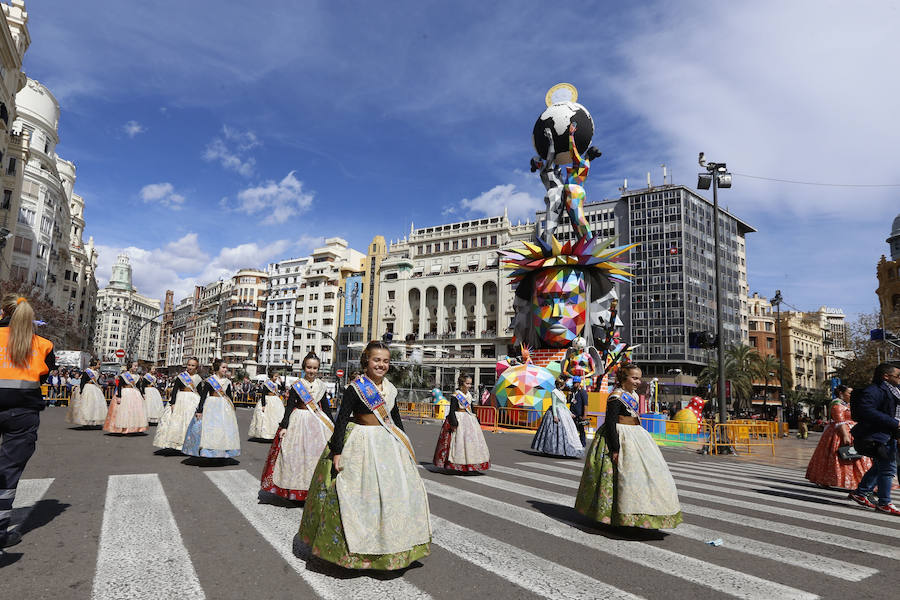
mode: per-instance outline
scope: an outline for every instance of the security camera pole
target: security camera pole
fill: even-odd
[[[731,174],[727,172],[726,163],[707,162],[704,158],[704,154],[702,151],[699,155],[699,164],[706,169],[707,173],[700,173],[698,177],[698,189],[708,189],[712,184],[714,221],[713,232],[714,237],[715,269],[716,327],[716,333],[718,380],[717,395],[720,423],[725,424],[727,420],[727,408],[725,402],[725,340],[723,322],[720,264],[719,215],[719,209],[717,191],[719,187],[731,188]]]

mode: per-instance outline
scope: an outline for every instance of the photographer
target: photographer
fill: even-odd
[[[585,414],[588,403],[588,396],[586,391],[583,386],[581,381],[575,381],[573,384],[575,391],[571,401],[571,412],[573,413],[576,426],[582,446],[586,447],[585,418]]]
[[[872,383],[858,396],[851,399],[852,418],[858,422],[851,430],[854,440],[854,446],[858,452],[873,459],[873,465],[862,478],[857,488],[847,496],[858,504],[900,517],[900,510],[891,501],[890,495],[893,479],[897,471],[897,438],[900,433],[900,416],[897,409],[900,404],[900,368],[889,363],[881,363],[875,369]],[[876,484],[878,489],[877,506],[873,494]]]

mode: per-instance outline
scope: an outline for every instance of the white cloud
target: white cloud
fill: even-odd
[[[515,222],[519,220],[534,220],[536,211],[544,209],[543,188],[537,175],[516,170],[511,177],[513,183],[499,184],[471,199],[463,199],[458,206],[445,206],[442,212],[443,216],[459,215],[465,213],[481,216],[493,216],[502,215],[505,209],[511,221]]]
[[[150,184],[143,187],[140,192],[141,199],[146,203],[151,203],[155,202],[172,209],[180,209],[185,202],[185,198],[182,194],[175,193],[173,185],[167,181],[162,183]]]
[[[253,131],[241,131],[224,124],[222,131],[224,136],[214,138],[207,146],[202,156],[207,162],[218,162],[223,168],[234,171],[243,176],[248,177],[254,173],[256,161],[254,157],[246,155],[249,151],[262,144]]]
[[[172,289],[175,293],[176,301],[192,293],[195,285],[204,285],[220,278],[229,278],[240,268],[259,268],[270,262],[286,257],[292,252],[304,251],[321,242],[321,238],[302,237],[299,241],[277,240],[265,245],[250,243],[221,248],[216,256],[212,257],[200,247],[198,234],[192,232],[159,248],[146,249],[134,246],[122,247],[98,246],[98,282],[102,287],[107,282],[118,255],[124,252],[128,255],[132,266],[133,284],[143,294],[156,299],[164,299],[166,289]]]
[[[123,125],[122,130],[129,138],[133,138],[139,134],[145,132],[146,128],[135,120],[131,120]]]
[[[250,214],[265,213],[262,224],[278,224],[283,223],[292,217],[306,211],[311,206],[314,194],[303,190],[303,183],[295,177],[295,172],[291,170],[280,182],[268,181],[262,185],[248,188],[239,192],[237,197],[239,202],[237,210]]]

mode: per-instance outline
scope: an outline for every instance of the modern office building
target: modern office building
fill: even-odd
[[[294,366],[295,359],[293,349],[295,335],[304,335],[300,330],[295,331],[294,320],[297,298],[310,257],[288,259],[268,265],[266,269],[268,276],[268,289],[266,299],[265,323],[258,361],[263,368],[273,367],[281,367],[289,373],[295,371]],[[303,360],[301,355],[298,360]]]

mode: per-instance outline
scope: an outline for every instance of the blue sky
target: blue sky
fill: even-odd
[[[422,226],[508,211],[517,219],[542,206],[540,181],[527,170],[532,125],[544,107],[544,92],[560,80],[574,83],[597,124],[594,142],[604,153],[593,165],[587,198],[614,197],[625,176],[633,188],[650,178],[660,184],[664,162],[678,183],[696,185],[697,152],[727,163],[735,173],[826,183],[900,184],[895,151],[900,145],[900,124],[895,108],[900,89],[894,62],[900,51],[898,9],[879,2],[650,3],[624,8],[619,3],[407,2],[378,3],[203,0],[137,2],[34,0],[28,4],[32,42],[25,61],[26,73],[48,85],[62,103],[59,154],[79,166],[76,191],[85,197],[87,229],[101,249],[99,276],[104,282],[117,253],[126,248],[135,266],[134,280],[142,292],[159,297],[170,287],[178,293],[239,268],[304,254],[324,236],[341,236],[362,251],[376,233],[395,239],[408,232],[410,221]],[[767,182],[735,175],[734,189],[721,192],[721,202],[760,231],[747,240],[750,289],[769,296],[779,287],[788,303],[807,310],[825,304],[856,313],[875,309],[875,262],[884,251],[891,220],[900,210],[900,188],[816,187]]]

